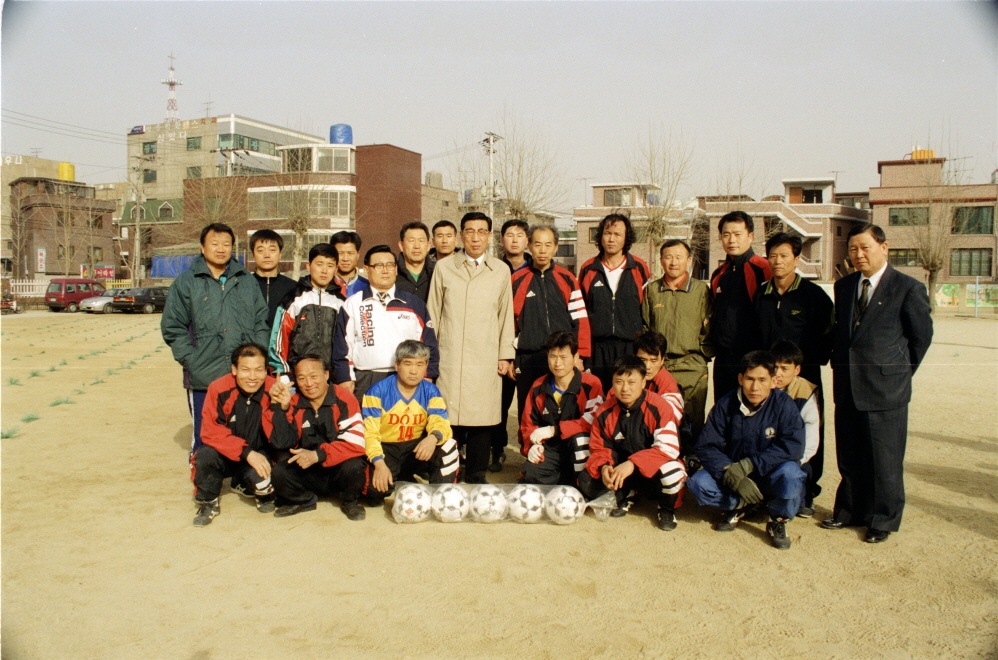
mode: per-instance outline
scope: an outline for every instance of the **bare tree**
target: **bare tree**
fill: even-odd
[[[9,213],[9,218],[12,264],[12,272],[15,278],[27,278],[27,246],[31,225],[31,214],[23,209],[24,197],[22,186],[12,186],[8,206],[5,210]]]

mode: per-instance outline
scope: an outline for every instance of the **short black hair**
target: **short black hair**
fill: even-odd
[[[578,354],[578,341],[575,333],[567,331],[558,331],[551,334],[545,343],[544,347],[545,353],[552,350],[566,347],[570,348],[572,355]]]
[[[601,220],[596,230],[595,240],[600,256],[604,251],[602,244],[602,236],[607,227],[619,222],[625,224],[625,240],[623,250],[625,254],[629,253],[631,247],[637,240],[636,233],[628,216],[618,213],[614,213],[606,216]]]
[[[283,250],[284,242],[280,234],[271,229],[261,229],[252,234],[249,242],[250,252],[254,251],[256,243],[263,241],[271,241],[276,243],[281,251]]]
[[[399,235],[400,241],[404,241],[406,232],[415,229],[422,230],[426,236],[428,241],[430,238],[430,230],[423,222],[417,221],[404,224],[401,228]]]
[[[366,253],[364,257],[364,265],[366,266],[370,265],[370,259],[374,254],[381,253],[386,253],[390,255],[395,259],[395,254],[388,245],[377,245],[370,248]]]
[[[535,225],[529,229],[528,241],[533,242],[534,236],[537,231],[550,231],[553,236],[555,245],[558,245],[560,236],[557,228],[551,225]]]
[[[324,371],[329,371],[330,367],[325,357],[315,353],[308,353],[297,357],[297,359],[290,365],[293,373],[296,373],[297,366],[303,361],[312,360],[319,361],[322,365]]]
[[[633,341],[633,350],[636,356],[638,349],[650,355],[656,355],[664,358],[666,356],[667,342],[666,338],[660,333],[656,331],[646,331],[636,336]]]
[[[684,241],[680,239],[669,239],[664,242],[660,248],[660,259],[666,249],[680,245],[686,249],[688,256],[692,256],[692,251],[689,245]]]
[[[882,228],[870,222],[856,225],[848,232],[847,241],[853,237],[865,233],[869,233],[877,243],[881,245],[886,242],[886,236]]]
[[[328,243],[318,243],[309,250],[308,257],[308,262],[311,263],[316,257],[321,256],[333,259],[334,261],[338,261],[338,252],[332,244]]]
[[[617,359],[614,364],[613,376],[623,376],[632,372],[639,372],[642,378],[646,378],[647,370],[643,361],[633,355],[624,355]]]
[[[772,249],[785,244],[790,246],[794,257],[800,256],[802,249],[802,240],[798,237],[785,232],[781,232],[774,235],[767,240],[765,246],[767,256]]]
[[[779,340],[773,344],[769,351],[772,355],[775,363],[802,365],[804,357],[802,352],[798,345],[791,341],[787,340]]]
[[[352,243],[359,252],[362,244],[362,240],[359,234],[353,231],[340,231],[333,234],[329,239],[329,243],[334,246],[338,244],[345,244]]]
[[[513,227],[521,228],[525,233],[529,233],[529,226],[527,222],[521,219],[511,219],[504,222],[501,228],[500,235],[504,236],[507,230]]]
[[[445,227],[449,227],[454,230],[455,234],[457,233],[457,227],[451,221],[447,220],[440,220],[433,225],[432,230],[433,235],[438,228]]]
[[[775,373],[775,358],[771,352],[762,350],[756,350],[748,353],[743,356],[740,363],[740,374],[744,374],[748,371],[760,367],[765,367],[772,377]]]
[[[738,209],[725,215],[720,220],[718,226],[718,232],[721,233],[725,224],[729,223],[744,223],[747,233],[754,233],[754,223],[752,217],[747,213]]]
[[[461,230],[463,231],[467,222],[472,221],[486,221],[490,232],[492,229],[492,219],[484,213],[480,212],[469,212],[462,217],[460,223]]]
[[[230,235],[233,244],[235,244],[235,235],[231,227],[223,223],[211,223],[203,228],[200,235],[200,244],[204,245],[207,234],[211,232],[222,233],[226,233]]]
[[[238,366],[239,359],[243,357],[253,357],[258,356],[263,358],[266,366],[267,354],[267,349],[256,343],[248,343],[238,346],[231,354],[231,365]]]

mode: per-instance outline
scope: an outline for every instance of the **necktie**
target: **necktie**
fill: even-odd
[[[390,292],[378,292],[377,295],[380,303],[386,308],[390,298]]]
[[[864,278],[862,284],[862,290],[858,305],[860,315],[862,315],[867,307],[869,302],[869,291],[871,283],[869,279]]]

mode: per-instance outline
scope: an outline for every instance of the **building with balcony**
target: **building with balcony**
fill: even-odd
[[[987,282],[996,282],[995,252],[998,247],[994,222],[998,197],[998,184],[955,184],[945,170],[946,158],[936,157],[933,150],[914,151],[908,159],[877,162],[882,185],[870,189],[869,199],[874,222],[883,228],[887,236],[890,264],[921,281],[927,281],[927,272],[922,267],[923,253],[942,259],[943,265],[937,276],[937,283],[975,282],[978,277]]]

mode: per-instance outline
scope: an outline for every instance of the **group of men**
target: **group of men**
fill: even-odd
[[[554,227],[509,220],[500,229],[503,259],[488,255],[493,221],[482,213],[465,214],[459,228],[444,220],[431,230],[418,221],[402,226],[397,254],[386,244],[367,249],[360,272],[361,239],[355,232],[340,232],[310,249],[307,273],[297,283],[279,274],[282,236],[266,229],[251,236],[255,278],[231,258],[234,235],[225,225],[210,225],[201,233],[202,256],[172,285],[161,328],[184,372],[194,423],[192,462],[198,526],[216,516],[222,480],[231,475],[233,488],[280,517],[314,509],[320,495],[339,495],[346,517],[357,521],[389,494],[395,481],[420,475],[431,482],[486,483],[487,473],[504,469],[507,415],[516,397],[523,483],[576,485],[589,499],[615,491],[614,517],[625,516],[640,495],[658,502],[657,526],[671,531],[686,488],[701,503],[723,509],[717,531],[729,531],[759,506],[769,510],[768,535],[776,548],[791,547],[785,525],[796,516],[812,516],[822,474],[824,419],[821,366],[833,360],[837,459],[842,479],[827,527],[867,526],[866,541],[879,542],[898,529],[904,502],[902,467],[911,377],[929,346],[932,330],[925,287],[888,266],[886,239],[878,226],[859,224],[848,234],[849,256],[858,271],[835,284],[836,305],[821,288],[798,273],[802,241],[782,232],[768,238],[765,257],[753,254],[754,220],[740,210],[721,217],[718,230],[726,258],[706,283],[691,277],[692,248],[682,240],[667,240],[661,247],[662,278],[651,281],[647,264],[630,251],[637,238],[628,216],[611,213],[595,229],[598,255],[581,266],[578,277],[555,262],[560,233]],[[714,406],[707,416],[708,364],[713,359]]]

